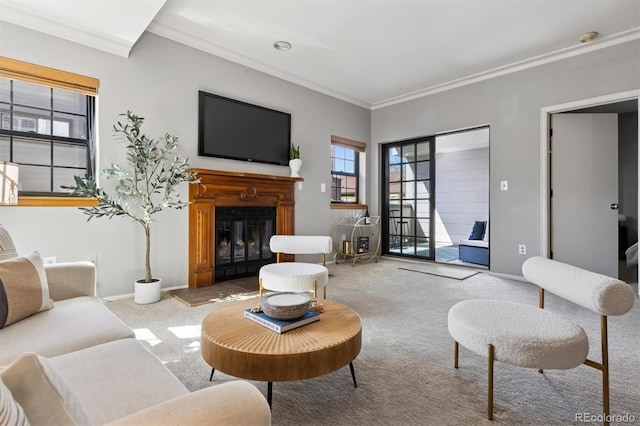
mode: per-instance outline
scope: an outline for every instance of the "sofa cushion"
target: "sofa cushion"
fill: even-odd
[[[20,405],[16,402],[11,393],[2,380],[0,380],[0,424],[8,426],[29,426],[29,422],[25,415],[24,411]]]
[[[483,239],[485,235],[487,221],[475,221],[470,235],[468,239],[471,240],[483,240]]]
[[[53,306],[49,293],[47,281],[42,261],[38,252],[33,252],[26,255],[0,261],[0,328],[8,326],[38,312],[49,309]]]
[[[88,415],[91,424],[104,424],[182,395],[188,394],[188,390],[163,364],[138,341],[134,339],[122,339],[48,359],[50,363],[75,391]]]
[[[85,296],[54,302],[54,308],[31,316],[0,330],[0,366],[8,364],[25,352],[33,352],[46,357],[55,356],[114,340],[133,337],[133,331],[107,309],[99,299]]]
[[[16,401],[22,406],[31,425],[54,425],[73,424],[84,425],[89,424],[88,418],[74,391],[46,360],[32,353],[26,353],[0,372],[0,376],[11,392]]]

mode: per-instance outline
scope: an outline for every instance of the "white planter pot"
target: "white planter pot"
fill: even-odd
[[[302,160],[300,159],[291,159],[289,162],[290,170],[291,168],[291,173],[290,177],[300,177],[299,173],[302,165]]]
[[[145,283],[143,279],[135,281],[134,294],[134,299],[135,303],[140,304],[147,304],[154,303],[158,302],[161,298],[161,279],[154,279],[149,283]]]

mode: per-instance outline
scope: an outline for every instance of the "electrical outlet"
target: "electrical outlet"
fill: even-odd
[[[518,247],[518,251],[519,255],[526,255],[527,253],[527,248],[525,244],[519,244]]]
[[[508,191],[508,181],[505,180],[500,182],[500,187],[501,191]]]
[[[56,258],[55,256],[52,256],[48,257],[44,257],[43,259],[43,263],[48,265],[57,263],[56,262]]]

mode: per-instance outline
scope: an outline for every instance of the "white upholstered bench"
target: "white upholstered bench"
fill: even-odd
[[[533,257],[526,260],[522,268],[524,277],[540,287],[539,307],[514,302],[495,300],[471,300],[460,302],[451,308],[448,315],[448,329],[455,341],[454,366],[458,368],[459,344],[477,354],[488,357],[488,419],[493,419],[493,362],[498,361],[522,367],[537,368],[541,373],[543,369],[569,369],[584,364],[602,371],[603,377],[603,411],[606,419],[610,413],[609,402],[609,378],[607,332],[607,315],[623,315],[631,309],[635,298],[632,288],[622,281],[562,263],[540,257]],[[589,348],[588,337],[581,327],[562,317],[544,309],[544,289],[572,302],[589,309],[601,315],[602,362],[598,363],[587,359]]]
[[[316,298],[318,288],[323,288],[323,297],[326,298],[326,286],[328,282],[328,270],[326,266],[326,255],[332,253],[332,238],[327,236],[309,236],[273,235],[270,240],[270,250],[277,254],[277,263],[265,265],[259,270],[260,295],[262,296],[263,290],[304,292],[311,290]],[[290,254],[322,254],[322,264],[299,262],[280,262],[281,253]]]

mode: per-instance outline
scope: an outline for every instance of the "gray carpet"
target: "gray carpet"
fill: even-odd
[[[382,258],[378,263],[329,265],[333,277],[328,288],[328,297],[355,309],[363,319],[363,347],[354,364],[359,387],[354,389],[348,367],[318,378],[295,382],[274,383],[273,425],[534,425],[574,425],[576,413],[601,413],[601,372],[585,366],[566,371],[550,370],[541,375],[534,370],[497,363],[495,369],[495,421],[486,420],[486,359],[461,348],[459,370],[453,369],[453,342],[447,331],[447,311],[458,301],[474,298],[497,298],[537,304],[538,289],[527,283],[508,280],[481,273],[462,281],[401,270],[406,263]],[[218,372],[209,383],[209,368],[199,355],[199,324],[207,313],[225,304],[218,303],[189,307],[164,294],[162,301],[152,305],[137,305],[130,299],[106,303],[110,309],[147,339],[147,345],[191,391],[236,379]],[[640,303],[626,316],[609,318],[611,406],[613,414],[631,414],[640,422]],[[546,308],[575,319],[586,330],[591,342],[590,358],[599,361],[599,316],[548,293],[546,300]],[[253,382],[266,395],[267,383]]]

